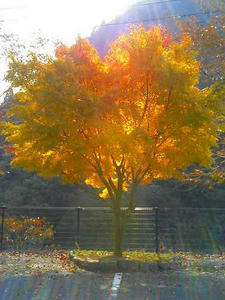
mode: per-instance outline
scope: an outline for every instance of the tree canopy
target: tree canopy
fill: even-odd
[[[211,149],[217,145],[218,132],[222,130],[222,125],[217,121],[219,113],[224,109],[213,89],[207,88],[201,90],[197,87],[199,82],[200,65],[196,58],[198,54],[193,50],[191,37],[185,35],[178,41],[172,41],[168,32],[159,26],[151,27],[147,30],[141,26],[131,28],[130,33],[119,36],[111,45],[106,56],[102,60],[96,50],[87,40],[79,38],[72,47],[61,46],[56,49],[55,58],[45,57],[39,58],[32,52],[25,62],[12,56],[7,78],[13,86],[20,89],[16,96],[18,104],[9,111],[9,116],[16,116],[20,123],[6,122],[1,123],[2,132],[7,136],[6,140],[14,145],[12,164],[24,168],[29,171],[36,171],[45,177],[62,176],[64,183],[88,184],[100,190],[99,197],[109,200],[117,220],[117,234],[121,229],[121,216],[119,212],[124,197],[128,197],[130,212],[135,208],[134,199],[136,189],[139,184],[151,183],[155,179],[185,178],[184,170],[194,163],[207,167],[213,162]],[[121,253],[118,244],[115,253]]]

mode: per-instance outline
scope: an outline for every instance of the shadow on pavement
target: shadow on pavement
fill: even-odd
[[[125,274],[124,273],[119,295],[118,300],[225,300],[225,278],[217,278],[211,274],[200,274],[189,272],[159,272],[157,273],[141,273]]]

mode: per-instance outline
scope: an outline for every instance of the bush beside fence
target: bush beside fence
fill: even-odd
[[[54,237],[53,226],[47,220],[47,218],[38,218],[40,217],[33,218],[12,216],[10,217],[5,217],[3,227],[4,231],[3,232],[3,239],[2,243],[6,249],[11,250],[18,250],[38,248],[43,248],[44,246],[48,246],[53,245],[54,241]],[[0,222],[3,223],[2,216]]]

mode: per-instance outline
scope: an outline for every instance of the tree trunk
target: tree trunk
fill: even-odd
[[[121,257],[122,255],[122,248],[123,230],[123,222],[121,218],[122,216],[119,204],[116,204],[113,210],[114,218],[114,256]]]

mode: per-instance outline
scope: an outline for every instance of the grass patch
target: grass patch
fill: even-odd
[[[139,261],[146,262],[154,262],[163,261],[167,261],[171,260],[174,256],[174,253],[172,252],[158,254],[154,252],[133,251],[125,251],[124,253],[123,251],[123,256],[127,258],[127,259]]]
[[[144,262],[165,262],[170,260],[174,257],[174,253],[172,252],[165,253],[161,254],[157,255],[159,254],[153,252],[135,251],[124,251],[123,254],[123,258],[129,260]],[[104,251],[84,250],[74,250],[73,254],[78,257],[89,260],[96,260],[100,259],[113,257],[113,252],[108,251]]]

